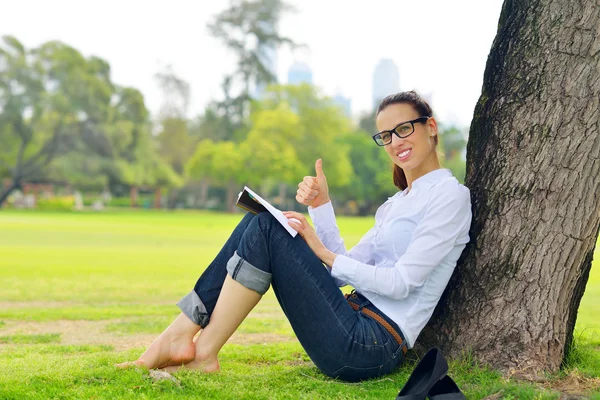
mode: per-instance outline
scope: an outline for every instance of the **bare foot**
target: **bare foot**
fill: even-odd
[[[125,368],[135,366],[143,367],[148,369],[161,368],[169,366],[174,366],[181,365],[192,362],[195,356],[195,347],[191,337],[187,336],[169,336],[167,332],[163,332],[136,361],[117,364],[116,368]]]
[[[161,369],[170,373],[183,369],[197,370],[204,373],[212,373],[220,371],[220,367],[217,356],[213,358],[205,359],[204,360],[196,359],[186,364],[177,366],[172,365]]]
[[[193,342],[195,346],[195,356],[193,360],[185,364],[179,365],[172,365],[161,369],[170,373],[183,369],[197,370],[206,373],[218,372],[220,370],[220,366],[217,355],[213,355],[211,354],[201,347],[198,341],[202,333],[200,330],[199,334],[194,337]]]

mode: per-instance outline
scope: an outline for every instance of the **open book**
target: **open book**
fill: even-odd
[[[236,205],[241,208],[253,213],[257,214],[264,211],[268,212],[275,217],[286,230],[294,237],[299,233],[288,224],[288,220],[281,211],[274,207],[272,205],[262,198],[249,188],[245,186],[242,192],[239,193]]]

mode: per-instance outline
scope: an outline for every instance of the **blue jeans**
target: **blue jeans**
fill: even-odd
[[[192,292],[184,297],[178,304],[182,311],[198,325],[205,326],[209,323],[227,272],[235,280],[262,295],[272,285],[275,294],[299,341],[316,366],[326,375],[348,381],[357,381],[381,376],[392,371],[405,360],[401,347],[391,334],[377,321],[350,306],[324,265],[300,236],[292,237],[271,214],[264,212],[255,215],[247,212],[219,253],[198,280]],[[396,324],[373,306],[364,296],[357,293],[351,301],[378,313],[402,335]]]

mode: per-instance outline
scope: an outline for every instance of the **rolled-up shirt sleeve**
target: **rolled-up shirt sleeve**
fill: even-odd
[[[342,280],[352,285],[358,290],[370,291],[394,299],[399,300],[407,297],[414,288],[422,286],[431,273],[449,254],[455,246],[465,246],[468,239],[467,233],[471,222],[471,209],[470,198],[468,189],[446,192],[442,192],[432,198],[422,219],[417,226],[404,254],[402,254],[392,267],[378,267],[344,255],[337,255],[332,267],[332,276],[337,279]],[[456,259],[452,260],[455,264],[461,252],[454,252]]]

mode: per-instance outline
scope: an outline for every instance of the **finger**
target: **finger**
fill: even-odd
[[[312,200],[310,200],[306,199],[303,195],[299,194],[296,195],[296,200],[301,204],[305,205],[306,206],[310,206],[312,202]]]
[[[307,201],[299,194],[297,194],[295,198],[301,204],[305,205],[309,205],[311,203]]]
[[[318,178],[306,176],[303,181],[309,189],[318,189],[318,184],[317,179]]]
[[[311,200],[315,198],[318,194],[318,191],[302,187],[304,188],[299,188],[298,191],[301,191],[304,198]]]
[[[317,180],[321,180],[326,177],[325,176],[323,172],[322,165],[322,159],[319,159],[316,161],[315,168],[317,176]]]
[[[302,222],[302,221],[306,221],[306,219],[304,215],[300,213],[293,211],[286,211],[282,213],[285,215],[284,216],[292,218],[295,218]]]
[[[299,224],[293,221],[288,221],[289,225],[295,230],[297,231],[300,236],[304,237],[304,231],[303,227]]]
[[[299,186],[297,192],[302,192],[304,195],[309,196],[316,197],[318,194],[318,190],[314,189],[313,189],[308,185],[306,183],[302,182]]]
[[[301,228],[301,226],[297,223],[294,221],[289,221],[288,219],[288,224],[297,231],[300,232]]]

